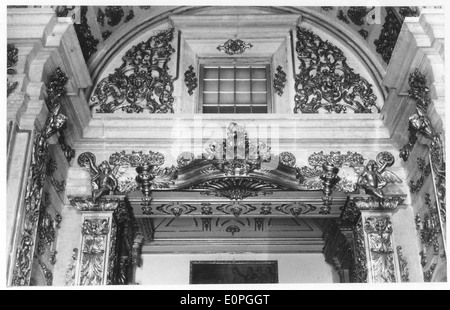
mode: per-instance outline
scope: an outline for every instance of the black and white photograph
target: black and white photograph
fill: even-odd
[[[341,1],[193,2],[159,1],[111,2],[74,1],[73,5],[32,2],[4,4],[6,15],[7,72],[5,161],[3,261],[6,288],[118,289],[185,290],[183,299],[172,298],[174,304],[272,303],[270,295],[256,295],[258,290],[411,288],[418,289],[447,289],[446,178],[446,79],[445,46],[447,5],[442,1],[393,1]],[[201,297],[201,289],[249,290],[246,295]]]

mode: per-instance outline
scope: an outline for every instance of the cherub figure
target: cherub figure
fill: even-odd
[[[355,169],[359,176],[357,180],[357,185],[365,190],[367,194],[372,195],[381,199],[385,197],[382,190],[388,183],[393,183],[397,182],[400,183],[403,181],[396,175],[390,171],[385,169],[393,165],[394,161],[393,155],[387,152],[383,152],[377,155],[377,161],[373,160],[369,160],[361,173]]]
[[[93,187],[92,197],[95,203],[101,196],[113,194],[118,186],[118,179],[126,170],[127,166],[122,166],[118,165],[111,168],[110,164],[106,160],[102,162],[99,166],[96,166],[95,161],[95,155],[89,152],[86,152],[81,154],[78,158],[78,164],[83,167],[83,166],[88,168],[92,178],[91,180]]]

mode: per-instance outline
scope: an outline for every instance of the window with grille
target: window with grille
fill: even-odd
[[[201,99],[201,105],[203,113],[268,113],[270,105],[269,80],[269,65],[205,65],[201,65],[201,74],[202,86],[200,95]]]

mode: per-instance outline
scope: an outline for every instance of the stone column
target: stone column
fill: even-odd
[[[357,256],[359,265],[359,281],[363,282],[365,270],[367,270],[366,277],[366,282],[371,283],[386,283],[401,282],[402,278],[394,238],[394,231],[391,219],[392,213],[396,211],[397,207],[402,204],[406,196],[404,195],[393,195],[382,198],[366,195],[354,195],[352,198],[356,209],[362,214],[356,226],[355,232],[356,246],[355,256]]]

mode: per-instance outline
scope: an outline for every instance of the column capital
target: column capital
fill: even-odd
[[[357,210],[362,211],[377,211],[375,212],[383,211],[387,211],[392,212],[396,211],[399,205],[403,204],[407,196],[402,194],[390,195],[386,195],[382,198],[375,197],[370,195],[364,195],[358,194],[360,195],[350,195],[351,198]]]
[[[91,198],[78,197],[70,198],[70,202],[72,206],[76,208],[80,212],[90,212],[94,211],[101,212],[113,212],[117,210],[119,206],[120,202],[124,200],[124,196],[105,196],[95,201]]]

